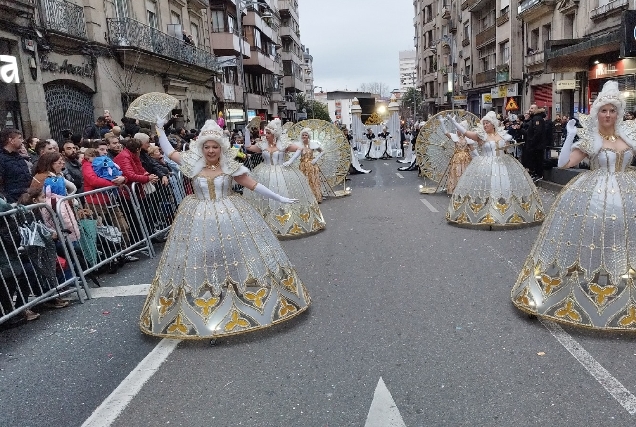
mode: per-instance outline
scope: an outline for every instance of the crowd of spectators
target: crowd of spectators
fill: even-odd
[[[79,245],[82,231],[78,224],[79,217],[100,218],[107,221],[112,233],[121,236],[121,248],[125,249],[135,241],[135,237],[143,234],[142,228],[152,234],[154,243],[164,241],[174,207],[165,208],[178,203],[184,195],[178,192],[177,165],[166,157],[155,142],[155,136],[151,131],[151,124],[124,117],[118,126],[107,109],[95,122],[86,126],[80,134],[63,131],[64,140],[59,142],[34,136],[25,137],[19,130],[8,128],[0,131],[0,212],[5,212],[15,207],[32,205],[37,203],[48,204],[52,210],[36,209],[37,219],[50,231],[58,258],[64,255],[55,228],[55,220],[64,231],[65,240],[81,254],[82,249]],[[2,277],[0,284],[0,318],[25,304],[29,297],[36,297],[49,289],[24,288],[24,283],[42,283],[35,280],[19,280],[17,270],[22,278],[37,275],[37,269],[24,267],[32,264],[21,245],[20,233],[8,226],[12,221],[0,220],[0,266]],[[164,127],[172,144],[177,150],[186,149],[197,133],[195,129],[189,131],[178,125],[180,112],[174,111],[173,119]],[[31,321],[39,317],[39,305],[13,317],[13,322]],[[70,302],[61,298],[48,298],[45,305],[54,308],[66,307]],[[139,260],[135,255],[128,254],[122,257],[123,263]],[[117,193],[93,191],[115,186]],[[131,191],[136,191],[135,196],[140,209],[133,206]],[[14,265],[15,256],[21,260],[21,269]],[[63,274],[56,278],[60,284],[67,276]],[[55,219],[49,212],[59,212]],[[112,202],[114,193],[118,202]],[[62,198],[77,195],[69,200]]]

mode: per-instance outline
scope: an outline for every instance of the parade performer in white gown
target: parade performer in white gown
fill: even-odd
[[[579,116],[582,129],[577,129],[574,119],[567,124],[567,136],[559,156],[558,165],[563,168],[575,167],[585,158],[589,159],[590,170],[582,172],[565,186],[557,197],[511,293],[512,302],[521,310],[545,318],[588,328],[615,330],[636,330],[636,289],[634,285],[636,274],[636,174],[626,170],[636,154],[636,125],[633,121],[623,122],[625,102],[616,82],[608,81],[594,102],[589,116]],[[579,140],[573,141],[578,132]]]
[[[451,121],[455,126],[459,134],[477,142],[481,147],[482,154],[471,161],[459,180],[451,198],[446,219],[451,223],[459,225],[490,229],[540,224],[544,218],[542,203],[535,186],[530,177],[521,164],[513,157],[505,153],[510,137],[503,128],[499,128],[499,122],[494,112],[489,112],[481,120],[474,131],[469,131],[451,116]]]
[[[174,151],[165,134],[161,120],[156,124],[161,148],[170,159],[178,163],[184,175],[191,178],[194,194],[188,196],[181,202],[141,314],[140,329],[150,335],[183,339],[210,339],[264,328],[291,318],[308,308],[311,299],[280,244],[259,213],[241,196],[232,191],[233,180],[263,196],[287,204],[294,201],[273,192],[250,177],[246,168],[233,159],[235,154],[222,130],[214,120],[207,121],[189,151],[181,153]]]
[[[284,204],[249,190],[244,191],[244,196],[262,215],[272,230],[279,238],[300,237],[323,230],[325,226],[325,222],[308,180],[293,162],[302,154],[301,148],[291,143],[287,136],[282,134],[281,123],[279,119],[273,119],[265,128],[265,138],[256,145],[251,145],[245,148],[252,152],[262,153],[263,162],[256,166],[252,172],[254,179],[277,193],[287,197],[298,199],[298,203],[292,205]],[[285,152],[294,152],[293,156],[285,162]]]

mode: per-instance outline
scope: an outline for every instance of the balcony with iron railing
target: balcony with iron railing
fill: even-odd
[[[629,5],[629,0],[613,0],[602,6],[597,7],[591,10],[590,19],[595,20],[603,19],[612,14],[616,13],[620,13],[620,11],[628,9]]]
[[[185,43],[183,39],[175,37],[130,18],[122,19],[107,19],[108,36],[109,44],[117,49],[128,50],[132,49],[159,56],[182,63],[194,65],[212,71],[218,71],[218,62],[213,54],[190,44]]]
[[[85,39],[87,38],[85,19],[83,7],[77,5],[65,0],[40,0],[42,11],[42,23],[47,30],[78,38]]]
[[[553,12],[556,5],[556,0],[522,0],[518,7],[518,19],[522,19],[525,21],[532,21],[542,16]]]
[[[476,85],[480,85],[491,84],[496,82],[496,69],[492,69],[483,72],[477,73],[475,76],[475,83]]]
[[[484,30],[477,34],[475,38],[475,47],[479,48],[482,46],[487,44],[492,41],[496,39],[496,26],[492,25]]]

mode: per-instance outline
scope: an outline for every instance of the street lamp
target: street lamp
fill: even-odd
[[[448,34],[443,34],[441,38],[433,42],[434,46],[442,42],[443,42],[449,45],[450,55],[450,70],[447,70],[448,79],[447,84],[447,92],[451,94],[451,106],[453,111],[455,109],[454,102],[454,47],[454,41],[452,37]],[[435,49],[431,47],[431,50],[436,51]]]
[[[312,107],[311,105],[312,113],[312,119],[316,118],[315,117],[315,89],[320,88],[321,94],[323,90],[324,89],[320,86],[312,86]]]
[[[240,51],[239,56],[239,62],[240,74],[239,78],[243,89],[242,103],[243,115],[245,122],[245,126],[247,126],[247,119],[248,115],[247,108],[247,100],[246,81],[245,77],[243,56],[244,44],[244,38],[242,22],[242,14],[248,7],[256,5],[265,9],[270,15],[272,12],[268,4],[253,0],[236,0],[236,9],[239,38],[239,47]]]

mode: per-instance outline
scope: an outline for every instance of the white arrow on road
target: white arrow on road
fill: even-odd
[[[366,420],[365,427],[406,427],[406,426],[393,399],[381,376],[375,390],[374,397]]]

